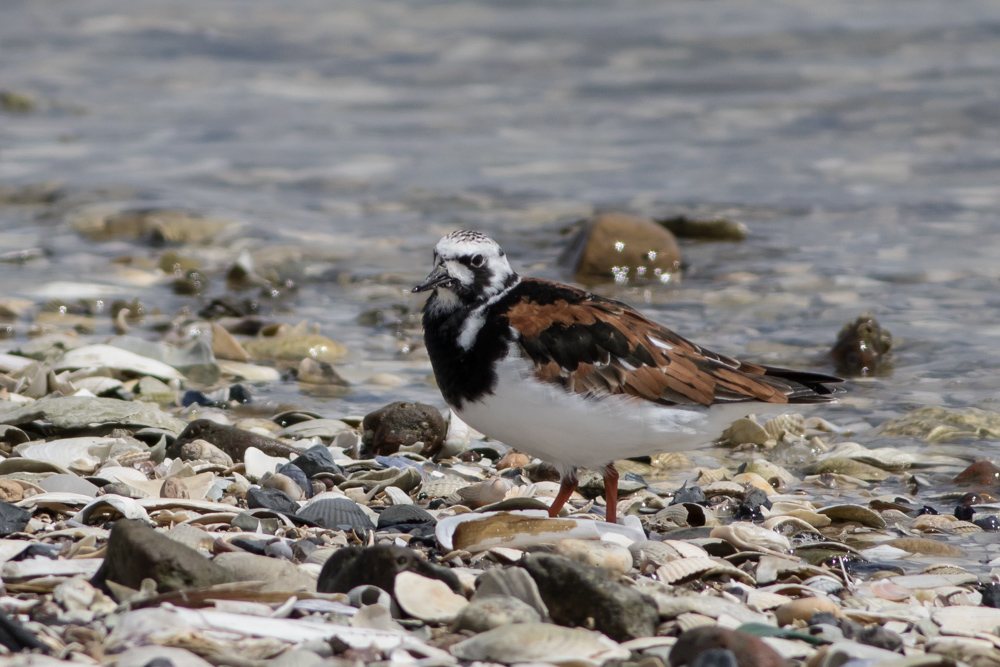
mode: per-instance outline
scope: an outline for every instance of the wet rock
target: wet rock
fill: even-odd
[[[313,384],[343,386],[349,386],[349,384],[333,367],[330,363],[310,358],[306,358],[301,361],[298,367],[297,374],[297,379],[301,382]]]
[[[246,495],[248,508],[264,508],[273,510],[280,513],[291,514],[297,513],[300,509],[298,503],[282,491],[278,489],[253,486],[248,489]]]
[[[620,213],[607,213],[596,216],[577,232],[559,262],[572,269],[575,280],[587,285],[615,282],[621,284],[669,281],[680,269],[680,251],[672,234],[653,220]]]
[[[407,447],[419,442],[423,442],[422,455],[432,457],[440,450],[447,432],[447,427],[439,411],[435,407],[419,403],[395,402],[366,415],[363,421],[363,443],[366,450],[374,455],[387,456],[398,452],[401,447]]]
[[[714,649],[721,649],[733,652],[738,667],[786,667],[786,662],[778,653],[762,640],[745,633],[716,626],[707,626],[690,629],[681,634],[668,656],[671,666],[693,665],[701,653]]]
[[[618,574],[626,574],[631,570],[633,558],[631,553],[627,548],[613,543],[594,540],[564,539],[556,543],[554,553],[579,563],[600,568],[609,573]]]
[[[882,328],[872,314],[865,313],[843,327],[839,334],[836,342],[830,352],[838,373],[853,376],[870,376],[887,367],[892,343],[891,334]]]
[[[277,469],[276,474],[286,477],[295,483],[301,490],[303,496],[307,498],[313,496],[313,490],[311,482],[308,479],[303,470],[293,463],[289,463],[281,466]]]
[[[377,525],[377,530],[392,530],[400,532],[407,532],[416,528],[435,525],[436,520],[431,514],[416,505],[406,504],[402,505],[394,505],[387,508],[380,513]]]
[[[655,219],[655,221],[673,234],[676,238],[680,238],[704,241],[721,241],[740,242],[746,239],[749,229],[742,223],[723,218],[690,218],[684,215],[667,218]]]
[[[294,556],[292,549],[286,542],[279,540],[265,546],[264,551],[264,556],[286,560],[293,560]]]
[[[188,424],[173,442],[168,445],[167,456],[174,458],[179,457],[183,446],[198,439],[205,440],[219,448],[235,461],[242,461],[247,449],[253,447],[270,456],[284,457],[298,455],[298,450],[278,440],[232,426],[223,425],[207,419],[199,419]]]
[[[316,590],[325,593],[346,593],[357,586],[368,585],[375,586],[386,591],[394,591],[396,574],[405,571],[440,580],[447,584],[452,591],[460,593],[462,589],[457,576],[447,568],[431,564],[421,558],[416,551],[392,545],[379,545],[367,548],[353,547],[341,548],[328,559],[321,570]]]
[[[742,520],[759,521],[765,518],[761,508],[770,509],[772,505],[765,492],[756,488],[751,491],[741,500],[734,517],[737,520]]]
[[[1000,467],[998,467],[988,460],[980,460],[971,464],[954,478],[954,483],[960,486],[966,487],[985,486],[995,486],[1000,485]]]
[[[318,444],[308,449],[300,455],[293,459],[291,463],[299,468],[306,476],[310,478],[319,473],[324,473],[343,474],[342,468],[336,464],[329,450],[326,446]]]
[[[118,211],[108,211],[106,207],[95,206],[79,211],[71,217],[70,223],[75,231],[89,240],[100,241],[115,239],[131,239],[144,240],[155,246],[178,243],[200,243],[207,242],[227,229],[234,226],[232,222],[205,218],[186,211],[166,209],[142,209]]]
[[[260,338],[248,341],[243,346],[253,359],[259,361],[278,361],[299,362],[303,359],[308,358],[330,363],[338,360],[347,353],[347,349],[344,345],[319,334],[288,334],[280,336]]]
[[[139,520],[121,519],[114,524],[108,542],[105,560],[91,583],[104,589],[108,581],[139,590],[144,579],[151,577],[155,582],[160,593],[223,583],[229,580],[228,572],[215,563],[207,559],[194,550],[177,542],[154,530]]]
[[[476,579],[476,592],[473,599],[482,597],[499,596],[514,597],[524,602],[537,612],[543,621],[549,620],[548,610],[539,592],[538,587],[531,575],[524,569],[520,567],[511,567],[506,569],[494,568],[486,571]]]
[[[1000,608],[1000,583],[992,582],[984,585],[979,589],[982,595],[982,602],[983,606],[994,608]]]
[[[23,114],[30,113],[36,110],[38,105],[36,100],[31,95],[3,89],[0,93],[0,109],[6,112]]]
[[[357,503],[347,498],[318,498],[304,506],[298,511],[298,516],[326,528],[357,532],[362,534],[370,530],[375,530],[375,526],[369,517],[360,507]]]
[[[112,424],[160,428],[173,433],[180,433],[185,427],[184,423],[159,409],[142,403],[108,398],[98,398],[78,396],[48,397],[23,406],[0,405],[0,423],[18,425],[43,419],[60,429],[89,428],[93,424]]]
[[[455,632],[466,630],[476,633],[485,632],[494,628],[513,623],[530,623],[541,622],[541,616],[532,606],[514,597],[500,595],[478,596],[460,611],[452,624],[451,629]]]
[[[723,440],[735,445],[747,444],[760,445],[764,445],[770,438],[770,436],[764,427],[749,417],[744,417],[734,421],[731,426],[724,431],[722,435]]]
[[[172,286],[174,293],[183,296],[196,296],[208,290],[209,284],[209,279],[196,269],[190,269],[174,279]]]
[[[7,502],[0,502],[0,537],[5,537],[10,534],[20,532],[24,530],[32,516],[32,512]]]
[[[613,581],[606,572],[596,567],[581,565],[563,557],[546,554],[533,554],[523,559],[521,565],[535,581],[553,621],[562,625],[590,627],[618,641],[654,635],[658,620],[655,602],[635,590]]]
[[[707,505],[708,503],[704,491],[698,486],[694,486],[688,487],[686,483],[676,492],[670,502],[670,505],[674,505],[687,503],[691,503]]]

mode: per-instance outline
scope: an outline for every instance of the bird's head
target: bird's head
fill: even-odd
[[[434,291],[432,298],[435,309],[447,311],[484,302],[503,291],[517,279],[517,275],[511,268],[504,252],[494,240],[478,232],[472,231],[455,231],[442,238],[434,248],[434,268],[424,281],[414,288],[412,292]]]

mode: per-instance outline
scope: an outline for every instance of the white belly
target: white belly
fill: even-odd
[[[568,393],[559,386],[540,382],[532,376],[532,366],[525,359],[507,357],[497,367],[498,381],[493,393],[476,402],[466,402],[457,413],[461,419],[483,433],[519,450],[567,469],[575,466],[598,469],[617,459],[692,449],[709,444],[735,419],[754,409],[746,404],[732,404],[703,407],[666,407],[625,396],[614,396],[598,399]]]

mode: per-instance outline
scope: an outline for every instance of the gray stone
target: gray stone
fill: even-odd
[[[532,606],[512,596],[492,595],[488,596],[478,596],[461,610],[453,623],[451,628],[453,632],[469,630],[475,633],[481,633],[506,624],[515,623],[533,623],[541,622],[541,616]]]
[[[0,423],[17,425],[43,419],[48,421],[58,428],[87,428],[96,423],[117,424],[160,428],[172,433],[179,433],[185,429],[185,423],[171,416],[158,408],[139,402],[126,401],[110,398],[97,398],[78,396],[60,396],[44,398],[24,406],[0,407]]]

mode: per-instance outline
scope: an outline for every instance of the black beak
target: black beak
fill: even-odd
[[[412,293],[417,293],[427,291],[435,288],[451,280],[453,280],[443,265],[439,265],[430,273],[424,281],[412,289]]]

